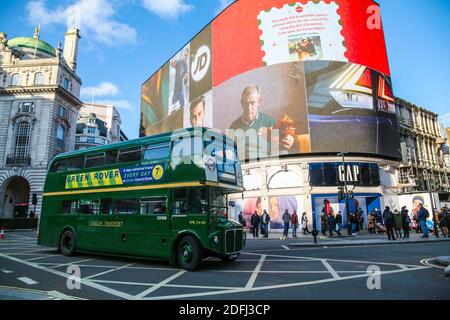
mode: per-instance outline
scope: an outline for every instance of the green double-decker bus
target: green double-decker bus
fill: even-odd
[[[51,161],[45,184],[37,244],[57,248],[65,255],[73,255],[75,251],[95,252],[113,255],[166,259],[186,270],[195,270],[205,257],[214,256],[226,261],[235,260],[246,243],[246,236],[241,224],[228,218],[227,194],[243,192],[242,174],[235,143],[219,132],[203,128],[191,128],[115,144],[58,155]]]

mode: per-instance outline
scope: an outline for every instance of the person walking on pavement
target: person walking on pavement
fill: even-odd
[[[408,209],[404,206],[401,211],[402,222],[403,232],[403,239],[409,239],[409,232],[411,220],[408,213]]]
[[[253,238],[258,238],[259,234],[260,217],[258,215],[256,211],[255,211],[253,215],[251,217],[251,225],[253,236]]]
[[[244,218],[243,219],[243,215],[242,211],[241,211],[238,216],[238,220],[241,225],[245,228],[246,226],[246,222]]]
[[[295,210],[294,210],[291,217],[292,233],[292,237],[296,238],[297,236],[297,230],[299,225],[299,221],[298,216]]]
[[[261,224],[263,228],[264,232],[264,238],[268,238],[268,234],[269,230],[268,231],[270,221],[270,217],[266,210],[264,210],[263,213],[261,221]]]
[[[429,211],[424,207],[422,203],[421,202],[420,207],[418,214],[418,220],[422,230],[423,234],[424,235],[420,238],[429,238],[427,223],[426,224],[428,217],[429,219]]]
[[[443,213],[441,218],[439,222],[441,228],[443,232],[443,237],[450,237],[449,232],[450,224],[450,220],[449,213],[447,210],[443,209],[442,212]]]
[[[333,215],[333,212],[330,212],[328,219],[329,229],[329,236],[332,237],[333,235],[333,231],[335,228],[335,219]]]
[[[334,221],[336,225],[336,231],[339,236],[342,236],[341,232],[340,232],[342,228],[342,215],[340,210],[336,215]]]
[[[402,234],[401,232],[403,225],[402,216],[400,212],[396,209],[394,211],[394,229],[396,237],[401,239],[402,238]]]
[[[286,238],[288,235],[289,229],[289,225],[291,220],[291,216],[288,211],[288,209],[286,209],[282,217],[282,219],[284,223],[284,230],[283,234],[282,239],[286,239]]]
[[[369,214],[368,219],[368,230],[370,234],[376,233],[375,232],[375,220],[376,222],[375,213],[373,212]]]
[[[393,232],[394,226],[394,219],[393,214],[390,209],[391,208],[387,206],[384,212],[383,211],[383,216],[384,224],[386,228],[386,232],[388,236],[388,240],[397,240],[394,234],[394,230]]]
[[[432,218],[433,224],[433,230],[436,237],[437,238],[439,238],[439,220],[440,222],[439,215],[440,215],[439,211],[435,208],[433,210],[433,220]]]
[[[308,213],[304,212],[303,211],[301,221],[303,234],[305,235],[310,234],[309,230],[308,229],[308,219],[307,214]]]

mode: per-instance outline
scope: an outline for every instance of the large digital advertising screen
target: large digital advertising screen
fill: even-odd
[[[293,154],[328,153],[340,152],[370,154],[391,158],[401,158],[395,104],[383,31],[375,22],[379,18],[379,7],[373,0],[305,0],[296,2],[283,0],[240,0],[233,3],[176,54],[142,86],[140,137],[196,126],[217,128],[236,140],[241,160]]]

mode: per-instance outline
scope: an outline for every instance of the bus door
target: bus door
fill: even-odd
[[[208,234],[208,189],[201,187],[197,187],[195,188],[188,188],[176,189],[172,191],[172,204],[171,227],[172,231],[180,232],[186,230],[194,231],[199,236],[204,236]]]
[[[169,217],[167,207],[168,200],[166,196],[148,196],[140,199],[139,214],[131,216],[126,227],[127,243],[127,251],[140,255],[160,257],[168,257],[170,253],[170,227]]]
[[[112,199],[105,198],[100,200],[79,200],[78,205],[78,211],[79,215],[77,231],[77,246],[82,249],[115,253],[120,251],[116,250],[120,247],[120,234],[122,233],[123,223],[119,215],[113,214]]]

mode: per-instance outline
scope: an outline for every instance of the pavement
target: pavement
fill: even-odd
[[[423,243],[433,243],[437,242],[450,241],[450,238],[445,238],[440,235],[438,239],[431,232],[429,238],[422,238],[422,234],[418,234],[414,231],[410,232],[410,238],[406,239],[389,240],[385,234],[371,234],[365,230],[360,232],[356,235],[347,236],[346,231],[341,232],[342,236],[339,236],[335,233],[333,237],[318,235],[317,238],[317,243],[314,242],[314,238],[310,235],[305,235],[297,233],[298,237],[292,237],[292,231],[290,231],[289,235],[285,240],[289,241],[288,245],[294,247],[320,247],[327,246],[331,247],[342,246],[359,246],[382,245],[390,244],[395,245],[400,244]],[[252,239],[264,241],[271,240],[280,240],[283,233],[279,230],[272,230],[269,234],[269,238],[262,238],[261,235],[257,239],[253,238],[253,235],[247,231],[247,239]]]
[[[450,241],[433,242],[430,246],[426,241],[395,246],[386,243],[371,247],[363,246],[337,246],[294,247],[291,243],[312,242],[312,238],[302,238],[296,241],[290,239],[280,240],[274,232],[270,241],[250,238],[237,261],[227,263],[215,258],[205,259],[197,272],[189,272],[169,265],[168,261],[156,261],[147,259],[111,257],[97,254],[79,253],[71,257],[62,256],[55,249],[36,245],[36,232],[8,232],[6,240],[0,240],[0,299],[17,300],[65,300],[78,299],[111,300],[121,299],[130,300],[232,300],[241,301],[250,300],[270,302],[276,300],[347,300],[450,299],[449,279],[442,276],[443,267],[436,264],[436,258],[450,253]]]

